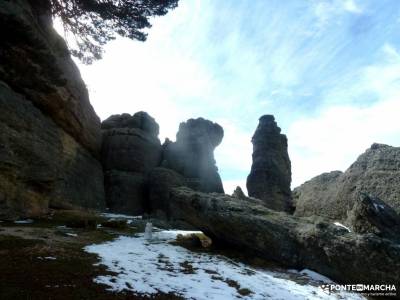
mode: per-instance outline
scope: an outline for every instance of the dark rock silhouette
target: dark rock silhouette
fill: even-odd
[[[259,120],[259,124],[252,138],[253,148],[253,161],[250,174],[247,179],[247,188],[249,196],[263,200],[267,207],[275,210],[286,211],[291,211],[292,207],[290,186],[291,180],[291,163],[288,155],[287,144],[287,139],[285,135],[281,134],[281,130],[277,125],[273,115],[264,115]]]
[[[317,215],[326,217],[337,220],[346,220],[348,212],[358,200],[360,194],[365,193],[374,198],[378,198],[385,203],[390,206],[398,213],[400,213],[400,147],[393,147],[381,144],[374,144],[364,152],[344,173],[332,172],[329,180],[321,180],[327,175],[320,175],[303,184],[294,190],[296,201],[296,209],[295,214],[298,216],[306,216]],[[325,181],[322,185],[320,181]]]
[[[160,167],[153,169],[149,174],[147,178],[148,197],[149,205],[149,210],[154,214],[160,216],[165,217],[169,219],[171,214],[168,201],[169,195],[171,189],[177,187],[186,186],[186,181],[184,177],[173,170]]]
[[[108,207],[113,211],[135,214],[140,214],[144,212],[147,204],[146,181],[147,174],[154,168],[159,165],[161,158],[161,145],[158,138],[159,126],[151,116],[144,112],[138,112],[132,116],[128,114],[116,115],[110,117],[102,123],[103,135],[102,158],[103,165],[105,172],[105,186],[107,202]]]
[[[186,122],[181,123],[176,138],[176,142],[166,141],[163,146],[163,156],[162,167],[171,169],[182,175],[185,178],[187,185],[196,190],[207,192],[215,192],[222,193],[224,192],[221,179],[218,173],[214,156],[214,149],[221,143],[223,136],[223,130],[221,126],[208,120],[201,118],[190,119]]]
[[[47,212],[49,207],[66,208],[76,207],[101,208],[105,207],[102,168],[99,162],[101,137],[100,122],[89,102],[88,93],[78,69],[71,59],[65,42],[52,27],[52,20],[49,11],[32,9],[28,1],[2,1],[0,5],[0,24],[2,35],[0,58],[0,212],[3,217],[30,216],[42,215]]]

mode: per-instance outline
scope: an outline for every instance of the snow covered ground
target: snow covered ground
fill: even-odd
[[[122,236],[113,241],[101,244],[86,246],[85,251],[99,255],[102,264],[106,265],[109,270],[117,274],[95,277],[95,282],[108,285],[110,290],[115,291],[129,290],[137,293],[154,294],[159,292],[168,293],[172,292],[187,299],[207,300],[214,299],[222,300],[241,299],[282,299],[286,300],[297,299],[365,299],[359,295],[346,293],[336,294],[328,294],[318,287],[319,284],[331,282],[328,278],[309,270],[298,272],[294,270],[288,270],[286,274],[264,270],[255,269],[229,259],[224,256],[193,252],[179,246],[171,245],[170,241],[175,239],[178,233],[191,233],[182,231],[161,231],[153,233],[152,241],[145,240],[142,234],[136,237]],[[303,285],[288,279],[288,274],[294,274],[306,280],[309,284]]]

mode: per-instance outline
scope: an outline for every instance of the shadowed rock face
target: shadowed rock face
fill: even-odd
[[[218,173],[214,156],[214,149],[221,143],[223,136],[223,130],[221,126],[208,120],[201,118],[196,119],[190,119],[186,122],[180,124],[176,142],[171,142],[167,140],[164,144],[162,167],[171,169],[180,174],[184,177],[188,185],[194,189],[205,192],[215,192],[222,193],[224,192],[221,179]]]
[[[264,115],[259,120],[259,124],[252,138],[253,148],[253,161],[250,174],[247,179],[247,188],[249,196],[263,200],[267,207],[275,210],[286,211],[291,211],[291,192],[290,188],[291,178],[291,165],[287,148],[287,139],[285,135],[281,134],[281,130],[277,125],[272,115]]]
[[[214,193],[208,194],[194,191],[184,187],[170,189],[169,204],[172,218],[183,220],[201,230],[215,241],[224,243],[277,262],[288,267],[312,269],[341,283],[352,284],[356,282],[366,284],[398,284],[400,277],[400,248],[398,244],[398,238],[393,240],[381,237],[366,229],[362,234],[351,232],[341,226],[337,226],[328,220],[318,217],[301,218],[266,208],[260,200],[249,198],[245,201],[231,196]],[[372,221],[367,215],[355,213],[368,223]]]
[[[101,137],[100,122],[89,102],[87,90],[76,66],[71,59],[65,41],[54,31],[48,8],[40,5],[46,2],[38,1],[15,0],[17,1],[0,1],[0,24],[2,40],[0,56],[0,214],[3,218],[21,216],[37,216],[47,212],[49,206],[62,208],[77,207],[104,208],[103,168],[99,162]]]
[[[354,232],[363,234],[366,233],[373,233],[379,236],[400,241],[400,216],[395,211],[395,210],[376,197],[372,197],[367,194],[362,193],[356,200],[352,209],[347,214],[346,225],[348,225]]]
[[[149,208],[151,212],[159,216],[163,216],[169,218],[171,214],[169,204],[169,196],[171,188],[186,186],[185,178],[181,175],[170,169],[160,167],[156,167],[149,174],[147,178],[148,197],[149,203]]]
[[[144,112],[138,112],[132,116],[128,114],[116,115],[110,117],[102,123],[103,135],[102,158],[103,165],[105,172],[105,184],[107,204],[112,211],[136,214],[140,214],[144,212],[147,204],[146,179],[147,174],[154,168],[159,165],[161,158],[161,145],[158,138],[159,126],[151,116]]]
[[[347,216],[347,212],[352,209],[354,205],[358,200],[360,194],[365,193],[374,198],[378,198],[390,206],[398,213],[400,212],[400,148],[379,144],[373,144],[366,152],[359,156],[357,160],[343,173],[337,172],[331,172],[329,176],[323,174],[312,179],[294,190],[296,205],[295,215],[302,216],[319,215],[338,220],[345,220]]]

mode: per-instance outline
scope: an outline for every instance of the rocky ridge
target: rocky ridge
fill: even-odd
[[[337,171],[315,177],[294,190],[294,195],[296,208],[295,215],[302,216],[318,215],[338,220],[345,220],[347,217],[347,212],[352,209],[358,198],[360,193],[365,193],[374,197],[378,198],[390,206],[398,213],[400,213],[400,148],[381,144],[374,144],[369,148],[343,173]]]

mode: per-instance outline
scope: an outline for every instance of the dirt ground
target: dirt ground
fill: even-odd
[[[120,234],[134,234],[134,230],[130,229],[90,228],[67,228],[60,222],[36,221],[31,224],[17,224],[10,222],[0,222],[0,300],[17,299],[29,300],[34,299],[94,299],[98,300],[113,299],[183,299],[175,295],[161,294],[151,297],[134,294],[130,292],[114,293],[107,290],[107,286],[97,284],[92,281],[96,276],[109,274],[102,265],[94,266],[98,261],[97,257],[82,250],[84,246],[109,240]]]

